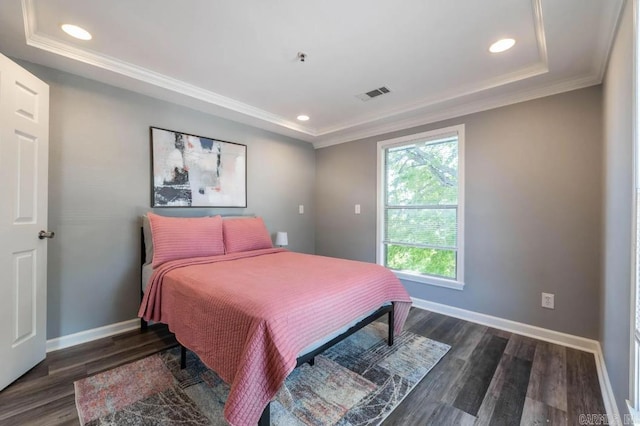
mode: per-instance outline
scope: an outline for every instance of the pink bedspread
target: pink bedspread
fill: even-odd
[[[206,365],[232,386],[224,411],[225,419],[234,426],[256,425],[262,412],[292,370],[302,349],[389,301],[395,301],[395,332],[400,334],[412,302],[401,283],[389,269],[374,264],[296,253],[274,248],[219,256],[171,261],[159,267],[153,274],[138,315],[146,319],[166,323],[182,344],[195,352]]]

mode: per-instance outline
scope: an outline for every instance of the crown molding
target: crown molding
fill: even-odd
[[[274,126],[271,131],[283,133],[312,143],[316,149],[405,129],[541,97],[598,84],[602,81],[608,57],[616,31],[615,25],[599,45],[591,74],[530,89],[524,89],[518,92],[504,95],[491,95],[489,91],[502,86],[549,73],[547,45],[544,27],[542,0],[531,0],[533,23],[538,53],[538,62],[522,69],[455,90],[440,93],[437,97],[430,97],[398,108],[329,127],[318,129],[305,126],[277,115],[194,85],[118,59],[69,44],[38,32],[35,10],[35,0],[21,0],[26,42],[30,46],[124,76],[214,107],[218,107]],[[464,99],[482,92],[487,94],[484,99],[468,103]],[[618,13],[612,13],[608,19],[619,21],[622,8],[618,7]],[[402,115],[416,115],[422,110],[432,110],[417,117],[402,119]],[[447,108],[441,107],[447,103],[456,102],[460,105]],[[381,123],[395,118],[394,123]],[[623,0],[614,0],[621,6]]]
[[[625,0],[611,0],[617,2],[617,13],[611,14],[609,25],[605,25],[611,29],[606,35],[606,36],[599,40],[597,52],[599,53],[595,56],[593,67],[598,70],[596,71],[600,81],[603,81],[609,59],[615,38],[618,31],[624,8],[623,7]]]
[[[21,3],[24,25],[25,35],[25,39],[28,41],[32,35],[36,33],[36,21],[34,9],[33,0],[22,0]]]
[[[523,69],[475,84],[466,88],[443,93],[436,98],[423,99],[408,105],[373,116],[318,130],[288,120],[283,117],[202,88],[113,57],[78,47],[38,33],[34,0],[21,0],[26,40],[27,45],[73,60],[122,75],[136,80],[251,117],[315,138],[355,127],[366,125],[391,116],[402,114],[441,103],[542,74],[548,72],[546,45],[542,21],[541,0],[531,0],[535,18],[534,23],[539,56],[539,62]]]
[[[442,93],[435,98],[426,99],[396,109],[385,111],[374,116],[369,116],[359,120],[348,122],[329,128],[325,128],[317,132],[316,136],[321,137],[329,134],[343,131],[360,126],[368,125],[376,121],[381,120],[395,116],[410,113],[422,109],[436,106],[448,102],[505,85],[547,73],[549,68],[544,64],[538,63],[529,67],[496,78],[490,79],[473,86],[460,90],[451,91]]]
[[[546,36],[544,30],[544,23],[542,5],[542,0],[532,0],[532,7],[534,18],[534,29],[536,37],[539,58],[544,65],[548,67],[548,54],[546,40]]]
[[[33,0],[22,0],[22,6],[26,40],[27,45],[61,56],[122,75],[202,101],[292,130],[311,136],[317,136],[316,132],[306,127],[285,119],[283,117],[202,88],[107,55],[96,53],[87,49],[83,49],[37,33],[37,25]]]
[[[407,105],[362,118],[358,120],[347,122],[318,130],[316,136],[320,137],[333,133],[344,131],[348,129],[369,124],[379,120],[426,108],[505,85],[541,75],[549,72],[548,56],[542,11],[542,0],[531,0],[533,17],[533,22],[538,54],[538,62],[519,70],[464,87],[440,93],[437,97],[425,98]]]
[[[602,80],[595,73],[586,76],[555,82],[546,86],[523,90],[505,95],[491,96],[475,102],[466,103],[443,110],[428,112],[419,117],[383,124],[358,131],[348,132],[334,137],[313,142],[314,148],[318,149],[371,137],[384,135],[392,132],[399,131],[471,114],[531,100],[600,84]]]

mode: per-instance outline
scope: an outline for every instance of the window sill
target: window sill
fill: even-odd
[[[399,279],[416,282],[424,284],[447,288],[462,291],[465,285],[464,282],[453,280],[446,279],[414,274],[398,271],[392,271]]]

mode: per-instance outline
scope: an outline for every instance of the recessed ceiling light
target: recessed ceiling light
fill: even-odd
[[[311,118],[309,116],[305,115],[299,115],[298,117],[297,115],[297,120],[302,121],[307,121]]]
[[[497,41],[490,46],[489,51],[493,53],[498,53],[503,52],[511,48],[515,45],[516,41],[515,40],[510,38],[505,38],[507,39],[502,39]]]
[[[83,40],[91,40],[92,36],[89,32],[82,28],[78,26],[70,24],[61,25],[62,30],[71,36]]]

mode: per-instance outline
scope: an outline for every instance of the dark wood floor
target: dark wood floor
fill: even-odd
[[[385,421],[385,425],[570,425],[579,424],[579,414],[601,414],[605,412],[598,382],[594,356],[581,351],[536,340],[442,315],[413,308],[405,328],[413,332],[452,345],[449,352]],[[75,407],[73,381],[146,356],[177,343],[164,326],[154,326],[144,333],[135,331],[50,353],[44,361],[0,393],[0,425],[79,425]]]
[[[413,308],[404,329],[450,345],[452,349],[446,355],[387,419],[383,425],[579,425],[579,414],[605,414],[593,354],[529,338],[454,318]]]

